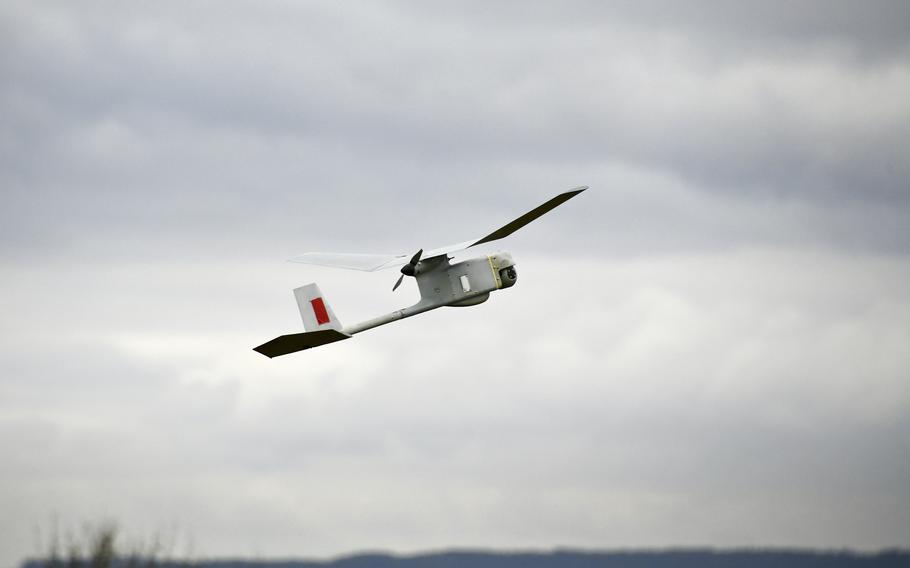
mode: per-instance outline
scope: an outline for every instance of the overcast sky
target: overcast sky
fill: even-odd
[[[150,3],[6,1],[0,12],[0,567],[43,551],[54,517],[63,530],[113,518],[134,538],[167,531],[179,535],[181,552],[204,556],[327,556],[368,548],[404,552],[456,546],[511,548],[765,545],[874,548],[910,545],[910,8],[908,2],[160,2]],[[306,353],[268,360],[250,349],[274,336],[302,330],[291,289],[316,280],[343,323],[353,323],[417,301],[413,280],[392,294],[395,270],[370,274],[288,264],[285,259],[309,251],[409,253],[481,236],[550,197],[579,184],[592,188],[508,239],[478,251],[509,250],[518,262],[519,284],[475,308],[440,310]]]

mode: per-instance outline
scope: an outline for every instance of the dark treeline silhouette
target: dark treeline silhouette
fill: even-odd
[[[179,560],[106,555],[103,559],[91,556],[60,559],[32,559],[23,563],[23,568],[127,568],[138,566],[145,568],[861,568],[910,568],[910,550],[896,550],[871,553],[861,553],[850,551],[824,551],[759,549],[737,550],[686,549],[680,550],[597,552],[592,551],[516,552],[455,551],[402,556],[383,554],[361,554],[330,560]]]

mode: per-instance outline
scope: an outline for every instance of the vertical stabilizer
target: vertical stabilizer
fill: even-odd
[[[336,317],[329,304],[316,283],[313,283],[294,289],[294,293],[306,332],[310,332],[331,329],[340,331],[344,328]]]

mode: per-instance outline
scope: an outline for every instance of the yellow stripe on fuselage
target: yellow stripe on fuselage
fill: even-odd
[[[493,274],[494,280],[496,283],[497,289],[502,289],[502,282],[498,271],[494,265],[492,256],[488,256],[487,259]]]

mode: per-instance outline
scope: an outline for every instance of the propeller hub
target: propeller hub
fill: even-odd
[[[395,291],[400,285],[405,275],[413,277],[416,273],[416,269],[424,249],[420,249],[410,260],[408,264],[404,265],[400,270],[402,275],[395,284],[392,290]]]

